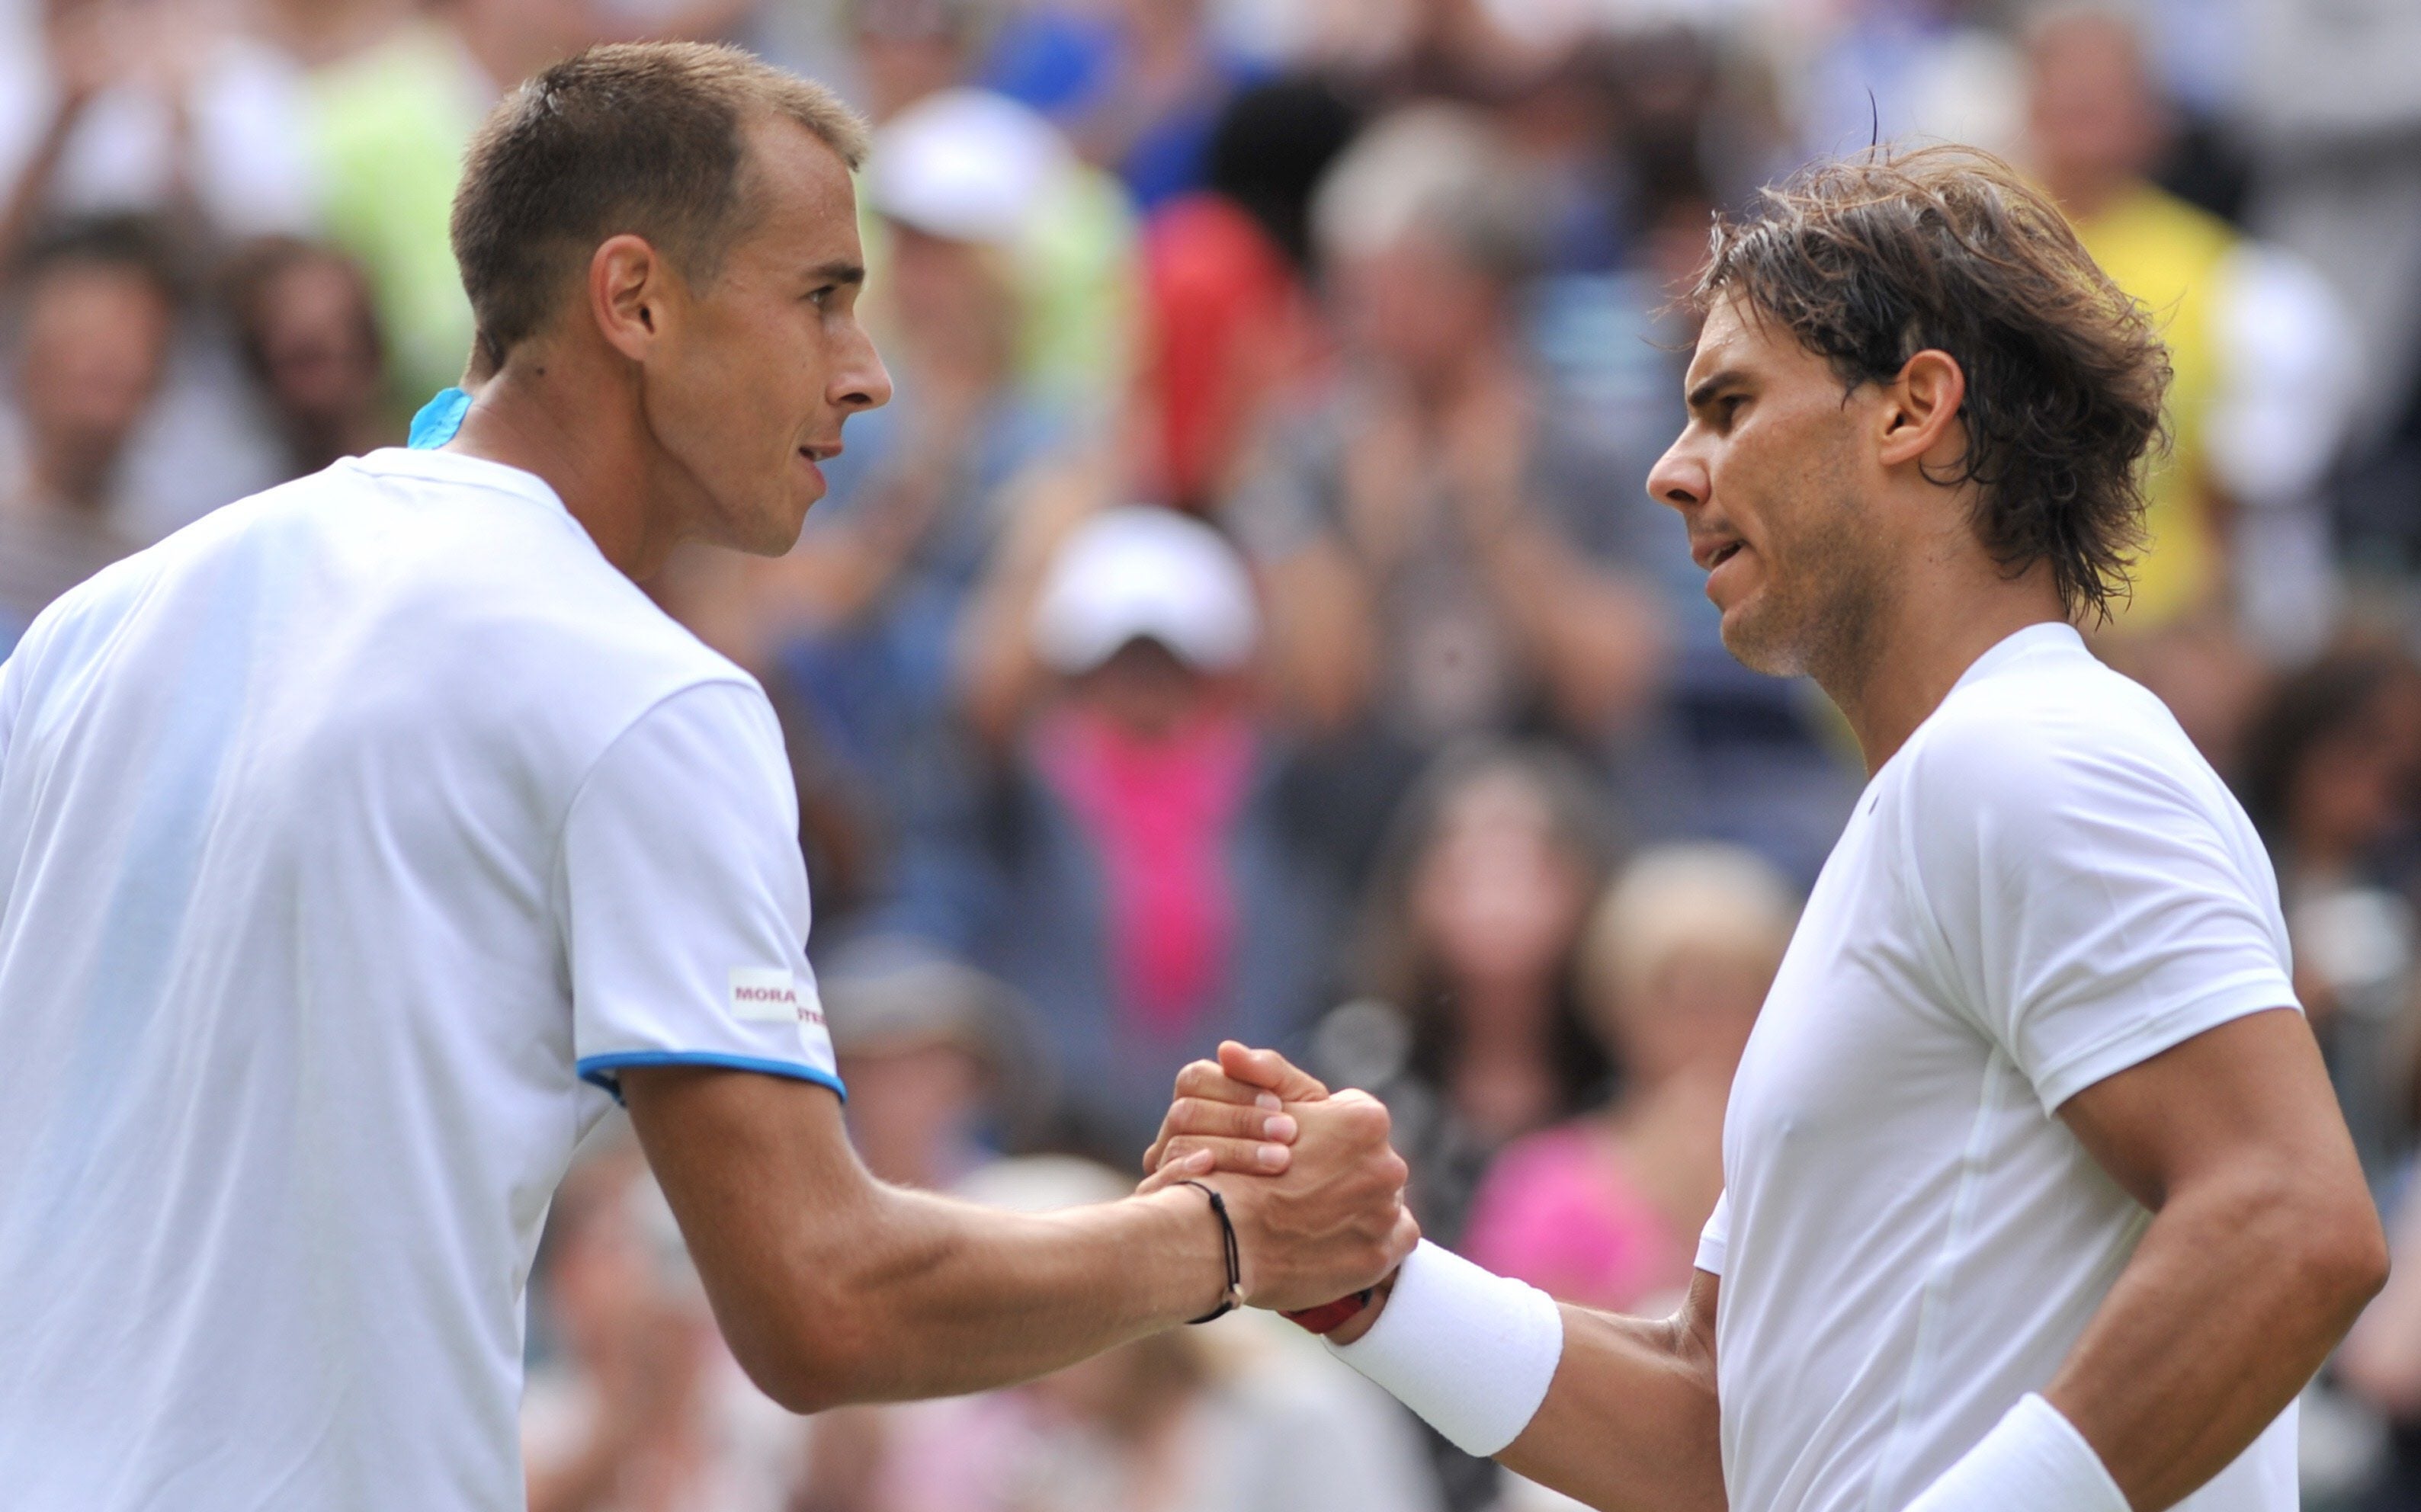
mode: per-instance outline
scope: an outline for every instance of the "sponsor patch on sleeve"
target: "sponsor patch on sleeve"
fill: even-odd
[[[791,1023],[801,1021],[803,1002],[793,973],[788,969],[735,968],[730,972],[729,1003],[731,1015],[739,1021]]]

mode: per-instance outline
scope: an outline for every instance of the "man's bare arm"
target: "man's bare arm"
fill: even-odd
[[[1219,1229],[1202,1192],[1180,1187],[1099,1207],[1036,1215],[1001,1212],[882,1185],[865,1171],[847,1143],[836,1099],[815,1085],[758,1074],[691,1068],[626,1070],[624,1091],[642,1145],[680,1224],[726,1339],[754,1380],[785,1406],[807,1412],[848,1402],[959,1394],[1028,1379],[1210,1310],[1226,1286]],[[1398,1264],[1418,1235],[1399,1203],[1402,1165],[1385,1147],[1385,1114],[1368,1103],[1305,1116],[1288,1177],[1253,1183],[1222,1178],[1245,1250],[1247,1296],[1264,1305],[1303,1306],[1371,1283]]]
[[[2109,1175],[2156,1214],[2130,1262],[2044,1395],[2089,1442],[2137,1512],[2169,1507],[2232,1462],[2303,1388],[2385,1279],[2385,1242],[2315,1043],[2300,1014],[2282,1009],[2227,1022],[2078,1094],[2059,1113]]]
[[[1508,1469],[1605,1512],[1722,1512],[1726,1504],[1720,1454],[1714,1333],[1719,1280],[1700,1270],[1679,1313],[1662,1321],[1630,1317],[1563,1305],[1564,1351],[1547,1395],[1527,1428],[1496,1458]]]

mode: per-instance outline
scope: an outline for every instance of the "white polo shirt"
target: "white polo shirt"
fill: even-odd
[[[232,506],[73,590],[35,623],[0,678],[0,1496],[13,1511],[517,1508],[523,1283],[553,1189],[624,1066],[702,1061],[839,1086],[803,949],[809,915],[791,780],[772,710],[753,680],[667,618],[607,561],[539,478],[467,456],[385,450]]]
[[[1702,1240],[1699,1267],[1719,1275],[1718,1366],[1724,1463],[1731,1505],[1761,1512],[1897,1512],[1978,1441],[2023,1394],[2048,1384],[2131,1255],[2148,1220],[2054,1115],[2075,1093],[2228,1020],[2294,1005],[2274,875],[2244,814],[2156,697],[2099,663],[2067,625],[2023,630],[1984,655],[1869,785],[1815,888],[1738,1071],[1724,1137],[1727,1192]],[[2190,1512],[2291,1512],[2298,1503],[2292,1409],[2185,1507]]]

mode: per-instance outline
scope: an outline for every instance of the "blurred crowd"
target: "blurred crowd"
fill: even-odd
[[[1864,780],[1838,718],[1812,686],[1750,676],[1724,653],[1676,517],[1644,492],[1648,467],[1678,430],[1690,326],[1669,304],[1703,256],[1709,219],[1814,156],[1950,138],[2007,154],[2058,198],[2097,259],[2162,322],[2176,374],[2134,597],[2094,647],[2161,694],[2240,794],[2273,850],[2304,996],[2383,1208],[2421,1254],[2421,1200],[2406,1203],[2421,1086],[2421,9],[2406,0],[0,0],[0,648],[75,581],[239,496],[402,438],[413,409],[461,375],[471,330],[445,234],[460,149],[488,106],[532,70],[601,39],[731,39],[841,87],[877,124],[862,191],[872,323],[898,398],[854,424],[800,546],[778,561],[693,551],[648,586],[669,612],[760,678],[787,726],[819,916],[812,945],[865,1161],[885,1179],[1038,1208],[1125,1191],[1179,1066],[1228,1036],[1274,1046],[1389,1103],[1429,1237],[1580,1302],[1652,1310],[1678,1294],[1722,1181],[1718,1139],[1730,1074],[1810,882]],[[1251,1317],[1143,1343],[1017,1392],[797,1422],[754,1393],[722,1347],[645,1161],[609,1122],[561,1192],[533,1285],[526,1441],[533,1507],[820,1512],[1522,1512],[1555,1499],[1453,1452],[1284,1325]],[[2406,1268],[2306,1407],[2306,1499],[2313,1507],[2421,1508],[2421,1266]]]

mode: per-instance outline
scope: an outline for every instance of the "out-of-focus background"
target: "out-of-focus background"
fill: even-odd
[[[1037,1208],[1123,1192],[1180,1064],[1228,1036],[1276,1045],[1391,1105],[1429,1235],[1568,1297],[1637,1310],[1675,1297],[1722,1179],[1717,1142],[1728,1078],[1796,911],[1863,778],[1836,717],[1812,686],[1753,678],[1724,655],[1676,521],[1642,487],[1676,430],[1690,322],[1666,306],[1703,256],[1710,216],[1813,157],[1933,137],[1992,147],[2037,175],[2112,275],[2162,320],[2178,376],[2136,595],[2096,649],[2161,694],[2240,794],[2273,850],[2307,1006],[2389,1221],[2421,1243],[2421,1203],[2403,1204],[2421,1074],[2414,920],[2421,670],[2421,8],[2409,0],[2143,0],[2126,7],[1898,0],[0,0],[0,648],[80,577],[247,492],[400,438],[411,411],[459,375],[471,330],[445,234],[460,149],[516,80],[599,39],[728,39],[837,86],[878,123],[863,193],[871,322],[898,384],[890,409],[857,420],[798,550],[778,562],[696,552],[649,586],[666,608],[760,678],[787,724],[820,914],[813,945],[865,1158],[883,1178]],[[1556,1500],[1452,1452],[1285,1326],[1249,1317],[1145,1343],[1018,1392],[799,1422],[753,1393],[721,1346],[645,1163],[610,1124],[566,1184],[533,1282],[526,1437],[534,1507],[845,1512],[1521,1512]],[[2307,1505],[2421,1508],[2421,1266],[2376,1304],[2305,1410]]]

